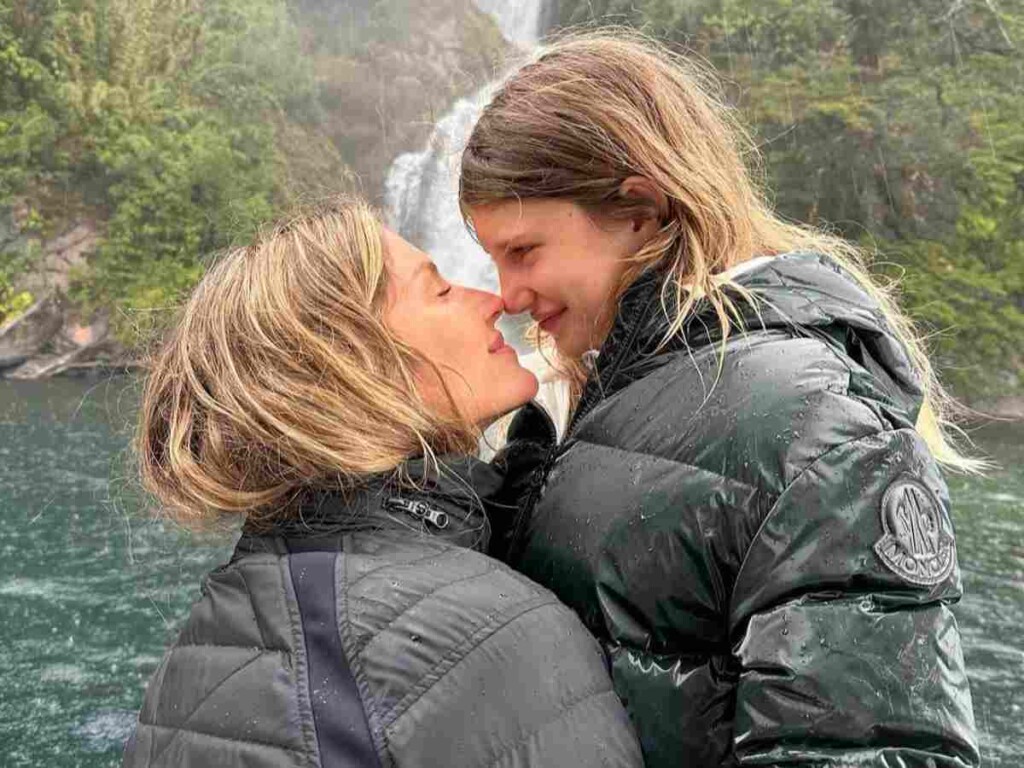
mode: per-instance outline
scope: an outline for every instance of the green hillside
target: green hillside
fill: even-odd
[[[144,340],[167,308],[198,279],[205,255],[251,233],[257,223],[299,199],[354,188],[377,199],[391,157],[420,145],[451,101],[492,76],[506,50],[493,24],[464,0],[0,0],[0,323],[29,306],[25,277],[41,271],[53,238],[82,223],[95,236],[86,259],[70,268],[67,304],[84,320],[103,315],[128,349]],[[727,96],[752,126],[777,207],[792,219],[829,224],[877,253],[877,270],[903,279],[905,301],[926,332],[945,378],[958,393],[972,398],[1024,394],[1024,0],[559,0],[560,24],[606,22],[638,26],[711,62],[726,80]]]

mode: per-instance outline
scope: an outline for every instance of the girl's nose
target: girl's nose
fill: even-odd
[[[502,280],[502,297],[504,305],[504,311],[510,314],[519,314],[528,310],[533,302],[533,292],[524,286],[510,281],[507,282]]]

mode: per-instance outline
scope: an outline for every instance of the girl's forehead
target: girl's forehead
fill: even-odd
[[[511,199],[473,206],[469,212],[473,228],[485,249],[492,253],[505,249],[515,238],[552,227],[562,226],[566,220],[582,212],[579,208],[569,201],[553,198],[538,198],[525,200]]]

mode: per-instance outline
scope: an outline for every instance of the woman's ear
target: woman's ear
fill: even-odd
[[[638,215],[633,222],[633,231],[638,232],[651,223],[657,226],[668,214],[668,199],[662,190],[652,181],[648,178],[643,176],[630,176],[623,181],[619,189],[620,196],[624,198],[639,198],[650,203],[650,213],[645,216]]]

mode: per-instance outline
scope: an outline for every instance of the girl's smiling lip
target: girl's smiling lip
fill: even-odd
[[[538,320],[538,324],[541,330],[549,334],[554,334],[559,321],[566,311],[566,309],[564,308],[548,315],[542,319]]]

